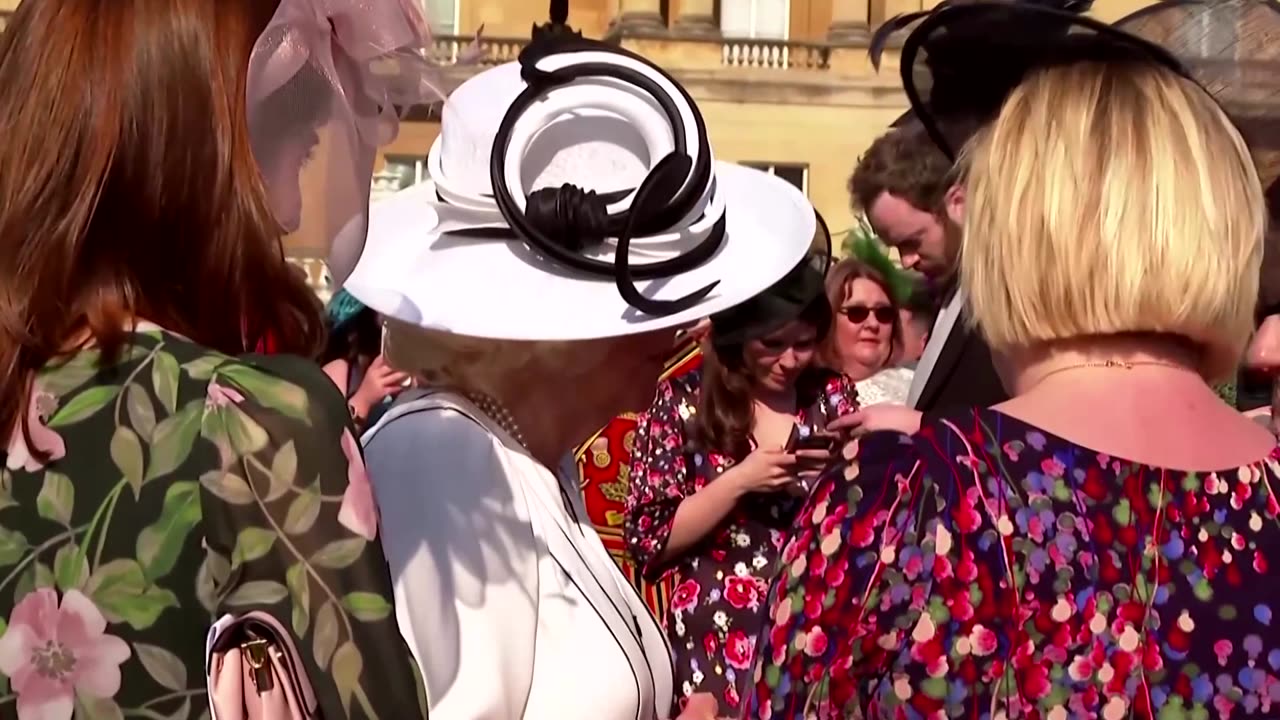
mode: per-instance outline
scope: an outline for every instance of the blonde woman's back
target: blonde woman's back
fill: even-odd
[[[1156,466],[1189,470],[1215,469],[1247,464],[1265,457],[1276,445],[1276,438],[1264,428],[1224,402],[1196,373],[1176,361],[1176,353],[1161,353],[1161,345],[1128,343],[1122,355],[1133,365],[1129,368],[1094,364],[1072,367],[1069,361],[1055,361],[1056,370],[1040,371],[1041,380],[994,409],[1084,446],[1119,457]],[[1084,352],[1114,356],[1104,348],[1116,346],[1115,342],[1081,340],[1077,345]],[[1035,383],[1036,371],[1028,371],[1029,382]]]
[[[1219,400],[1209,385],[1234,371],[1251,332],[1265,214],[1261,189],[1244,141],[1206,91],[1155,55],[1141,63],[1117,35],[1098,35],[1110,61],[1062,62],[1071,43],[1045,38],[1015,82],[974,73],[972,85],[1007,83],[996,119],[967,145],[961,286],[1012,399],[993,408],[957,409],[928,417],[914,437],[881,433],[865,436],[845,471],[823,478],[785,550],[767,615],[775,620],[762,636],[750,717],[1000,717],[1091,718],[1272,717],[1280,700],[1280,647],[1274,627],[1280,589],[1269,577],[1280,550],[1280,451],[1274,438]],[[959,18],[1026,16],[1028,32],[1064,19],[1018,4],[937,11],[912,38],[943,26],[946,48],[1017,61],[1013,50],[1000,54],[1000,32],[963,36]],[[933,91],[961,76],[937,74]]]

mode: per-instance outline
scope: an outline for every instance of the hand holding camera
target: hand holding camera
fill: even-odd
[[[757,448],[742,461],[726,472],[725,477],[736,483],[743,494],[749,493],[785,491],[805,495],[809,490],[813,481],[831,458],[831,448],[835,438],[812,427],[797,425],[784,448]]]
[[[846,434],[853,438],[872,432],[883,431],[894,431],[906,434],[913,434],[919,431],[923,413],[908,407],[892,403],[882,403],[861,408],[855,412],[840,417],[831,422],[826,428],[829,432]]]
[[[796,456],[796,475],[798,487],[793,489],[802,494],[807,494],[812,488],[813,482],[830,461],[833,450],[839,440],[836,435],[820,430],[815,425],[797,424],[793,429],[784,450]]]

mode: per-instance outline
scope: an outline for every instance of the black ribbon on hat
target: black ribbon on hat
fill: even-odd
[[[586,274],[612,278],[626,303],[648,315],[665,316],[692,308],[716,287],[715,281],[683,297],[671,300],[656,300],[643,296],[635,286],[636,280],[667,278],[687,272],[707,262],[720,249],[726,230],[726,217],[721,217],[702,241],[689,251],[668,260],[632,265],[628,257],[632,238],[669,232],[694,212],[714,174],[705,122],[689,94],[681,85],[651,62],[622,48],[581,37],[556,22],[553,5],[553,22],[535,29],[533,40],[518,56],[526,86],[509,107],[496,133],[490,167],[495,204],[515,235],[549,259]],[[528,195],[523,213],[511,195],[505,180],[505,163],[514,126],[523,113],[548,91],[587,77],[607,77],[633,85],[651,96],[659,105],[673,128],[675,151],[658,161],[637,189],[629,210],[609,214],[608,205],[630,195],[630,190],[600,194],[572,184],[536,190]],[[629,67],[597,62],[575,64],[553,71],[540,70],[537,63],[551,56],[579,52],[605,52],[630,58],[661,74],[677,89],[692,112],[699,145],[696,162],[688,153],[685,122],[675,101],[652,78]],[[613,262],[586,257],[582,252],[612,237],[618,238]]]

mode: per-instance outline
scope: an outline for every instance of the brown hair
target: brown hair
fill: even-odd
[[[98,345],[107,364],[119,356],[132,318],[145,318],[211,348],[234,355],[269,337],[279,351],[315,355],[324,337],[317,299],[286,263],[281,245],[282,227],[271,217],[261,176],[250,150],[245,105],[247,62],[252,45],[275,11],[273,0],[62,0],[20,3],[0,43],[0,179],[0,430],[9,432],[22,417],[33,375],[52,360],[75,351],[74,340]]]
[[[701,368],[701,384],[696,421],[693,425],[692,440],[700,447],[740,459],[749,453],[754,414],[753,405],[754,380],[746,365],[745,343],[722,344],[716,343],[713,323],[712,335],[703,346],[704,355]],[[818,295],[795,320],[815,328],[820,348],[831,328],[831,307],[825,296]],[[821,383],[814,383],[814,373],[806,372],[801,374],[796,386],[798,405],[804,407],[810,397],[821,391]]]
[[[911,122],[894,128],[877,138],[860,158],[848,182],[852,203],[856,209],[866,212],[878,197],[885,192],[904,199],[919,210],[933,212],[940,209],[946,191],[951,184],[952,164],[919,123]]]
[[[903,344],[903,333],[899,311],[901,307],[894,295],[893,289],[884,275],[871,265],[859,259],[851,257],[840,261],[828,272],[825,285],[826,298],[833,310],[831,321],[831,331],[827,334],[820,353],[821,360],[826,366],[839,371],[843,364],[834,330],[835,323],[839,321],[839,314],[849,287],[855,279],[865,279],[873,282],[881,288],[895,312],[891,330],[889,358],[894,357]]]

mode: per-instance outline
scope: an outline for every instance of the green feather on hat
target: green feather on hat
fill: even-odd
[[[897,266],[887,254],[883,245],[875,234],[864,222],[848,232],[842,246],[845,256],[855,258],[874,269],[884,277],[895,302],[900,305],[908,302],[917,285],[916,281],[908,272]]]

